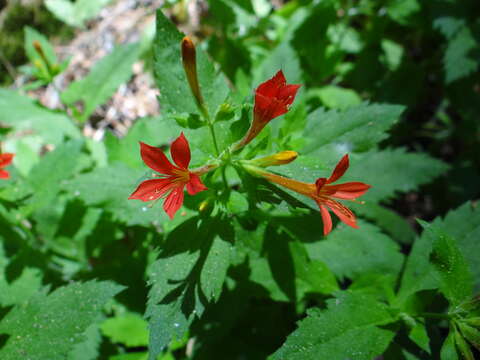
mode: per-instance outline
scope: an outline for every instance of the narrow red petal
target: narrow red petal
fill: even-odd
[[[0,179],[9,179],[10,177],[10,175],[8,171],[0,169]]]
[[[325,236],[329,234],[331,232],[332,228],[332,221],[331,216],[327,208],[324,206],[320,204],[319,203],[320,212],[322,217],[324,228],[324,234]]]
[[[331,175],[327,181],[327,185],[334,182],[344,175],[349,166],[349,159],[348,154],[347,154],[342,157],[342,158],[338,163],[335,168]]]
[[[207,190],[207,189],[203,183],[198,175],[194,173],[190,173],[190,180],[186,185],[186,187],[188,194],[193,195],[201,191]]]
[[[136,199],[141,200],[145,202],[154,200],[158,198],[168,191],[171,187],[175,185],[170,177],[163,179],[156,179],[146,180],[141,183],[134,192],[130,195],[128,199]]]
[[[11,153],[4,153],[0,154],[0,168],[3,167],[10,165],[12,161],[15,154]]]
[[[141,150],[141,156],[145,164],[152,169],[162,174],[171,175],[174,167],[167,158],[161,149],[149,145],[142,142],[140,142]]]
[[[178,138],[172,143],[171,148],[171,155],[173,160],[179,167],[183,169],[187,169],[191,160],[191,156],[189,144],[187,140],[182,132]]]
[[[170,218],[172,220],[175,214],[183,204],[184,196],[183,186],[180,187],[177,187],[172,190],[165,200],[163,207],[165,211]]]
[[[329,199],[325,201],[324,200],[324,205],[328,206],[339,218],[341,221],[350,226],[354,228],[359,228],[356,224],[356,218],[352,211],[342,204],[336,201]]]
[[[328,185],[328,195],[340,199],[351,200],[355,199],[365,194],[371,187],[370,185],[360,182],[349,182],[344,184],[332,185]]]

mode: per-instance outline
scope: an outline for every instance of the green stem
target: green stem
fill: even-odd
[[[217,158],[221,157],[220,156],[220,153],[219,148],[213,123],[207,109],[206,108],[203,104],[198,104],[199,109],[203,116],[206,121],[209,128],[210,132],[213,142]],[[228,183],[226,177],[225,170],[225,166],[222,166],[221,172],[222,176],[222,179],[226,190],[228,190]]]
[[[418,314],[414,317],[420,317],[437,319],[450,320],[451,318],[452,317],[448,314],[435,313],[427,312],[423,312]]]

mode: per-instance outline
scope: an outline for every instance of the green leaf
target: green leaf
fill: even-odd
[[[448,169],[448,165],[441,161],[431,157],[423,153],[408,153],[402,148],[396,148],[376,152],[374,151],[364,154],[359,160],[352,157],[351,166],[348,171],[342,179],[342,182],[351,181],[361,181],[373,186],[361,199],[362,201],[376,202],[393,198],[397,192],[406,192],[417,189],[421,185],[431,182],[436,177],[442,174]]]
[[[443,360],[460,360],[460,358],[457,353],[455,345],[455,330],[451,329],[446,340],[444,342],[441,349],[440,355],[440,359]]]
[[[394,105],[363,104],[352,107],[344,111],[339,111],[333,110],[326,112],[322,109],[317,110],[308,115],[308,122],[304,134],[307,140],[302,150],[302,154],[314,152],[329,144],[333,147],[341,148],[345,152],[363,152],[372,148],[378,143],[388,137],[386,132],[397,122],[404,108],[402,106]]]
[[[132,72],[132,65],[138,58],[140,54],[139,51],[140,48],[138,43],[131,43],[133,44],[121,45],[116,48],[109,54],[96,63],[88,75],[84,78],[78,81],[73,82],[61,95],[62,101],[71,106],[78,101],[82,101],[84,108],[78,119],[82,122],[86,121],[99,105],[102,105],[116,90],[121,84],[126,82],[130,79]]]
[[[473,281],[469,266],[458,247],[456,240],[442,231],[437,229],[433,226],[424,223],[425,231],[433,231],[435,240],[432,245],[432,252],[430,256],[430,260],[434,267],[440,275],[440,289],[448,300],[453,308],[472,297],[473,293]]]
[[[108,167],[98,168],[91,172],[79,175],[71,180],[64,182],[63,188],[68,192],[90,206],[98,206],[112,213],[115,219],[130,225],[150,225],[154,222],[162,222],[168,219],[159,202],[153,207],[147,207],[149,204],[136,200],[128,200],[129,195],[133,192],[140,181],[145,179],[145,171],[141,170],[134,170],[121,163],[116,163]],[[98,191],[98,189],[108,189],[108,191]]]
[[[85,22],[86,21],[96,16],[104,6],[112,0],[76,0],[73,2],[69,0],[46,0],[45,3],[46,7],[59,19],[63,21],[67,24],[76,27],[83,27]]]
[[[369,202],[362,204],[357,204],[353,203],[348,205],[354,212],[356,214],[376,222],[379,227],[397,241],[401,243],[409,244],[413,242],[416,234],[412,227],[405,218],[398,214],[393,210],[374,203]]]
[[[120,139],[108,132],[105,141],[108,152],[108,159],[111,164],[118,161],[126,164],[133,168],[146,168],[141,158],[138,143],[141,141],[154,146],[160,146],[168,144],[181,134],[182,129],[171,119],[163,117],[156,117],[154,118],[143,118],[136,121],[135,122],[125,137]],[[191,152],[194,153],[195,149],[191,149]]]
[[[308,253],[310,258],[323,261],[340,280],[346,278],[355,279],[363,275],[371,273],[379,273],[396,275],[400,271],[403,261],[403,257],[397,244],[373,225],[360,221],[359,224],[360,229],[354,229],[343,224],[338,226],[325,240],[312,242],[305,244]],[[318,233],[318,237],[322,236]]]
[[[42,286],[42,274],[39,269],[24,267],[20,275],[11,282],[7,281],[6,271],[8,266],[11,262],[7,258],[4,250],[3,243],[0,243],[0,306],[5,307],[14,305],[22,302],[29,298],[39,290]],[[5,241],[4,237],[0,235],[0,240]]]
[[[421,9],[420,5],[417,0],[389,0],[387,8],[387,14],[394,20],[403,25],[408,25],[411,21],[411,17],[420,11]]]
[[[111,282],[101,282],[91,281],[84,283],[75,283],[57,289],[49,295],[39,293],[20,306],[13,308],[2,320],[0,324],[0,333],[10,335],[5,345],[0,351],[0,356],[6,360],[16,360],[20,358],[55,359],[64,359],[75,344],[82,342],[85,338],[84,334],[87,328],[98,319],[106,302],[124,288]]]
[[[444,55],[444,64],[446,76],[446,83],[448,84],[467,76],[476,71],[479,67],[480,62],[478,54],[480,48],[477,41],[469,28],[465,26],[459,31],[449,40],[447,48]]]
[[[262,245],[261,253],[257,250],[248,252],[251,269],[251,280],[261,285],[269,291],[271,298],[277,301],[300,301],[307,293],[330,294],[339,289],[333,274],[323,261],[316,259],[310,259],[304,245],[298,241],[294,241],[285,231],[279,230],[282,223],[281,219],[276,225],[267,227],[261,241]]]
[[[28,182],[33,191],[33,195],[29,200],[26,210],[27,213],[41,209],[45,212],[45,207],[52,205],[47,211],[51,211],[55,212],[55,204],[50,204],[54,199],[60,190],[59,184],[65,181],[72,176],[77,166],[77,160],[79,157],[82,145],[82,141],[70,141],[60,146],[53,151],[44,156],[40,162],[32,169],[28,178]]]
[[[125,345],[128,347],[134,347],[147,346],[149,333],[148,330],[148,323],[140,316],[134,313],[130,313],[123,315],[114,317],[106,320],[102,323],[101,328],[103,335],[110,338],[115,343],[120,343]]]
[[[26,54],[32,64],[34,64],[34,68],[38,69],[39,73],[43,79],[47,80],[51,80],[51,76],[57,75],[54,73],[50,73],[50,71],[55,69],[49,69],[48,66],[53,67],[53,66],[57,65],[58,60],[57,59],[54,49],[45,36],[34,29],[30,27],[26,26],[24,30],[25,32],[25,41],[24,45]],[[43,58],[35,49],[33,44],[36,40],[40,44],[44,54],[49,63],[47,66]],[[41,68],[37,68],[36,64],[41,64]]]
[[[73,138],[80,138],[81,135],[79,131],[73,124],[66,114],[52,111],[44,108],[34,103],[32,99],[7,89],[0,89],[0,122],[12,126],[18,132],[22,131],[33,132],[40,135],[46,143],[57,145],[62,142],[63,138],[66,136]]]
[[[72,350],[69,354],[67,358],[69,360],[93,360],[98,359],[100,343],[102,342],[102,338],[97,324],[93,324],[88,327],[84,334],[84,336],[87,338],[82,342],[75,344]]]
[[[154,67],[156,84],[160,90],[160,95],[159,99],[164,113],[182,113],[187,112],[201,114],[196,106],[195,101],[188,84],[183,68],[181,54],[181,41],[183,36],[163,13],[161,10],[157,10],[157,26],[156,35],[154,43],[154,52],[155,62]],[[208,59],[206,54],[197,47],[197,66],[198,78],[202,94],[210,114],[210,116],[214,116],[218,108],[224,101],[229,91],[223,75],[217,74],[213,65]]]
[[[202,315],[205,308],[208,304],[218,300],[230,261],[231,245],[221,238],[228,238],[229,226],[227,222],[219,218],[209,218],[198,224],[196,217],[186,221],[170,233],[159,259],[152,265],[149,278],[153,286],[150,291],[146,314],[149,321],[150,335],[149,348],[151,360],[161,353],[172,339],[181,339],[194,319]]]
[[[345,110],[351,107],[356,106],[361,104],[362,100],[360,96],[353,90],[340,87],[333,85],[328,85],[318,89],[313,89],[309,91],[309,96],[317,96],[325,107],[333,109]]]
[[[466,203],[455,210],[450,211],[443,220],[438,216],[431,225],[435,229],[451,236],[457,241],[457,245],[468,264],[474,280],[474,293],[480,289],[480,261],[477,255],[480,251],[480,245],[477,240],[480,235],[480,209],[469,203]],[[435,272],[429,261],[429,257],[432,251],[433,244],[437,239],[435,232],[429,231],[424,231],[419,239],[415,241],[411,252],[406,263],[399,293],[399,297],[400,301],[404,301],[411,295],[418,291],[439,288],[438,279],[434,276]]]
[[[284,345],[272,355],[272,360],[286,359],[291,360],[299,359],[304,360],[324,359],[335,360],[353,359],[358,360],[370,360],[382,354],[394,336],[394,332],[378,327],[389,323],[393,321],[386,306],[378,302],[370,296],[346,292],[338,292],[336,298],[327,300],[327,309],[322,311],[318,309],[310,309],[307,313],[307,317],[298,323],[298,328],[287,339]]]

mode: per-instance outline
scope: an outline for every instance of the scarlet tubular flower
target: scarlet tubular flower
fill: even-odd
[[[275,76],[259,85],[255,92],[254,117],[250,128],[245,136],[237,145],[235,149],[239,149],[247,144],[256,137],[261,130],[265,127],[268,122],[277,117],[284,114],[289,110],[289,106],[293,103],[297,92],[301,85],[291,84],[287,85],[285,77],[281,69]]]
[[[16,156],[12,153],[0,153],[0,179],[9,179],[10,175],[8,171],[4,170],[3,168],[11,164],[14,156]]]
[[[168,216],[172,219],[183,203],[184,197],[184,190],[185,186],[189,195],[194,195],[199,192],[207,189],[201,181],[198,173],[190,171],[188,168],[191,158],[189,143],[182,132],[181,135],[171,144],[171,156],[175,164],[171,163],[161,149],[140,142],[141,150],[141,156],[146,165],[155,171],[161,174],[158,179],[152,179],[143,181],[131,195],[128,199],[137,199],[145,202],[155,200],[164,195],[166,196],[163,207]]]
[[[363,195],[371,186],[361,182],[350,182],[334,185],[330,185],[339,179],[345,173],[349,166],[349,158],[346,154],[339,162],[329,178],[318,178],[314,184],[306,183],[287,178],[261,170],[253,171],[258,175],[260,175],[270,181],[285,187],[291,190],[311,198],[316,202],[319,207],[324,225],[324,235],[327,235],[332,229],[332,222],[329,210],[333,211],[334,214],[338,216],[341,221],[354,228],[358,228],[355,216],[351,210],[334,199],[353,200]]]

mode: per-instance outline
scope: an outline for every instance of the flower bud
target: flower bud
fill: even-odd
[[[254,165],[261,167],[275,166],[287,164],[293,161],[298,157],[298,153],[294,151],[286,150],[288,151],[282,151],[272,155],[252,160],[251,163]]]
[[[196,60],[196,51],[195,46],[189,37],[185,36],[182,41],[181,47],[182,49],[182,57],[183,65],[189,85],[194,96],[196,102],[199,107],[204,107],[204,102],[201,93],[200,89],[197,75]]]

